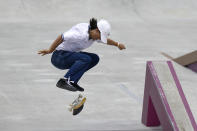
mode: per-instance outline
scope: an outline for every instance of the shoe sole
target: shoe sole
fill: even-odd
[[[77,91],[84,92],[84,90],[81,90],[77,89]]]
[[[63,89],[75,92],[78,91],[75,87],[70,88],[72,87],[66,87],[68,86],[61,87],[57,85],[56,84],[57,87]]]

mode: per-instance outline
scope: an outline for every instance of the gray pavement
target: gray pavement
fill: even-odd
[[[0,0],[0,58],[1,62],[0,67],[0,131],[20,131],[25,130],[29,131],[33,130],[40,131],[87,130],[104,130],[151,131],[161,130],[161,127],[149,128],[141,124],[141,119],[146,63],[147,60],[168,60],[159,52],[165,52],[174,57],[180,56],[186,53],[196,50],[197,44],[197,29],[197,1],[193,0],[99,0],[95,1],[91,0],[32,0]],[[128,49],[121,51],[114,47],[96,43],[85,51],[97,53],[100,57],[100,63],[94,68],[85,74],[79,84],[86,89],[83,95],[87,96],[87,102],[82,112],[77,116],[73,117],[71,113],[67,110],[67,107],[79,93],[68,92],[54,87],[58,79],[63,76],[66,71],[62,71],[54,68],[50,62],[51,55],[43,56],[36,55],[38,50],[48,48],[56,37],[63,32],[69,29],[71,26],[81,22],[88,22],[91,17],[107,19],[111,23],[112,29],[111,38],[125,44]],[[197,74],[175,63],[173,63],[178,76],[195,119],[197,120],[197,87]]]

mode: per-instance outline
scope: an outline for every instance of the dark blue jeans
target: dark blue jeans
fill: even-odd
[[[55,51],[54,51],[51,58],[51,62],[56,68],[64,70],[67,69],[69,69],[67,73],[66,73],[64,77],[66,78],[70,78],[70,80],[75,82],[76,83],[78,82],[84,73],[96,65],[99,61],[99,56],[97,54],[85,52],[73,52],[61,50],[57,50]]]

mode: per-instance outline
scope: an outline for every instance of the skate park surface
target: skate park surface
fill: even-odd
[[[95,1],[91,0],[79,0],[75,1],[69,0],[33,0],[8,0],[6,1],[0,0],[0,57],[1,61],[0,70],[0,131],[19,131],[23,130],[34,131],[98,130],[154,131],[162,131],[161,127],[146,127],[141,122],[142,109],[146,66],[146,61],[164,61],[169,60],[160,53],[165,52],[174,58],[196,50],[197,35],[197,2],[194,0],[131,0],[99,0]],[[57,70],[50,62],[51,55],[41,56],[37,54],[37,50],[47,49],[56,38],[60,34],[67,30],[75,24],[83,22],[88,22],[91,17],[97,18],[98,20],[104,18],[110,22],[112,29],[110,38],[121,43],[125,44],[127,49],[122,51],[115,47],[96,43],[84,51],[95,53],[100,56],[100,61],[98,65],[85,74],[78,84],[86,89],[82,94],[87,97],[87,101],[82,112],[76,116],[72,116],[72,113],[68,111],[67,106],[78,96],[79,92],[70,92],[60,89],[55,86],[60,77],[63,77],[67,70]],[[174,62],[172,62],[181,84],[191,110],[196,121],[197,121],[197,74],[181,66]]]

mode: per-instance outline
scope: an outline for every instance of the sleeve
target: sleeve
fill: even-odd
[[[74,39],[75,39],[74,35],[75,37],[75,33],[70,31],[62,33],[62,35],[61,36],[63,41],[68,41],[68,42],[73,40]]]
[[[64,42],[64,33],[63,34],[62,32],[61,37]]]

